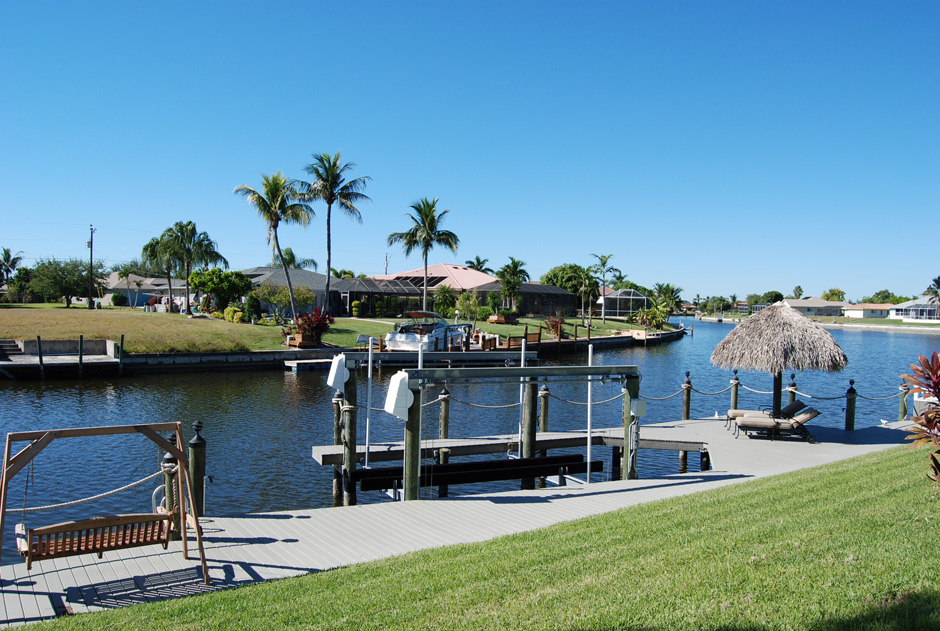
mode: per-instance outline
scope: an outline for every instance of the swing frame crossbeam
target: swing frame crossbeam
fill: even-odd
[[[190,507],[196,507],[192,483],[189,476],[189,459],[183,447],[181,424],[177,422],[42,430],[7,433],[0,483],[0,553],[4,534],[10,481],[55,439],[130,434],[142,434],[162,449],[170,453],[177,460],[179,474],[176,479],[179,497],[188,497]],[[180,501],[178,508],[182,517],[181,524],[182,551],[185,559],[189,559],[187,525],[194,527],[205,585],[211,585],[202,538],[202,533],[195,515],[186,511],[186,501]],[[122,515],[47,526],[69,533],[84,530],[85,523],[93,520],[98,527],[108,526],[111,521],[124,523],[134,516]],[[162,543],[161,539],[126,537],[120,544],[109,547],[108,550]],[[98,549],[90,549],[75,545],[68,553],[55,556],[92,553],[100,553]],[[13,443],[28,442],[27,446],[13,455]],[[175,438],[173,442],[161,436],[158,432],[172,432]],[[140,514],[141,519],[150,518],[149,514]]]

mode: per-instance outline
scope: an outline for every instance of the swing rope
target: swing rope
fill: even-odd
[[[96,495],[73,501],[50,505],[34,507],[25,507],[25,498],[22,513],[37,512],[69,507],[104,498],[140,485],[165,474],[171,474],[177,472],[178,466],[177,464],[171,471],[159,471],[142,479],[119,488]]]

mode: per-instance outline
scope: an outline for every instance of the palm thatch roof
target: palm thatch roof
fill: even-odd
[[[783,302],[778,302],[748,318],[728,334],[716,347],[711,356],[711,363],[719,367],[763,371],[778,375],[787,370],[800,371],[812,370],[841,371],[847,364],[847,357],[830,333],[820,325]]]

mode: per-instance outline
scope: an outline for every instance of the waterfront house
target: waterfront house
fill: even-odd
[[[784,302],[804,315],[808,316],[827,317],[836,317],[841,316],[844,308],[851,305],[844,302],[827,301],[821,298],[813,297],[799,299],[787,298]]]
[[[166,278],[144,277],[130,273],[126,279],[119,277],[119,273],[115,271],[110,273],[101,281],[106,289],[101,301],[105,304],[111,304],[111,296],[115,294],[122,294],[128,298],[127,306],[136,307],[141,307],[147,304],[149,300],[155,297],[162,298],[170,294]],[[174,300],[180,302],[186,286],[184,279],[171,279]]]
[[[920,297],[895,305],[891,306],[888,317],[892,319],[899,319],[905,322],[936,322],[940,321],[940,316],[938,316],[938,304],[930,301],[928,297]]]
[[[574,315],[580,307],[580,298],[575,294],[565,289],[550,285],[544,285],[537,282],[526,282],[521,285],[519,295],[516,302],[517,313],[536,316],[540,315],[544,316],[560,314],[567,316]],[[480,286],[475,290],[481,297],[481,304],[485,304],[485,298],[488,293],[494,292],[502,296],[502,284],[498,281]],[[500,308],[511,309],[511,301],[503,300]]]
[[[649,308],[650,304],[649,298],[634,289],[618,289],[597,300],[595,310],[596,313],[602,313],[601,307],[603,306],[603,313],[608,316],[619,317],[627,317],[634,314],[643,309]],[[690,304],[689,307],[694,308]]]
[[[448,285],[457,294],[466,291],[476,290],[482,286],[498,281],[497,277],[463,265],[445,264],[429,265],[427,272],[429,297],[435,288],[441,285]],[[368,278],[374,281],[385,281],[389,280],[409,283],[413,286],[423,290],[424,283],[424,267],[394,274],[374,275]]]
[[[895,306],[889,303],[861,303],[853,305],[847,305],[843,310],[845,317],[852,318],[888,318],[891,310]]]

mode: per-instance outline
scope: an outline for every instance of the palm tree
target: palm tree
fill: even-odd
[[[291,247],[285,247],[282,253],[285,260],[285,264],[290,268],[311,268],[315,271],[318,267],[317,261],[311,258],[297,258]],[[275,255],[272,259],[272,265],[276,265],[280,264]]]
[[[132,268],[127,264],[123,264],[118,270],[118,278],[125,281],[126,288],[128,295],[128,302],[130,302],[130,281],[129,277],[132,273]]]
[[[936,304],[936,303],[940,302],[940,275],[931,281],[931,283],[928,287],[922,294],[929,297],[928,301]]]
[[[16,269],[22,261],[22,251],[13,254],[9,248],[2,248],[2,252],[0,252],[0,280],[4,284],[8,283],[12,278]]]
[[[357,277],[354,271],[346,269],[341,269],[331,268],[331,276],[335,278],[342,279],[352,279]]]
[[[525,262],[510,256],[509,262],[502,267],[496,273],[501,282],[503,297],[510,301],[511,307],[514,311],[516,308],[516,299],[523,283],[527,282],[531,278],[528,272],[525,268]]]
[[[610,286],[616,289],[618,288],[617,286],[627,281],[626,280],[627,276],[623,274],[621,270],[615,269],[612,273]]]
[[[581,298],[582,326],[585,324],[585,301],[589,304],[598,293],[598,284],[591,268],[585,268],[578,266],[571,270],[573,283],[578,287],[577,293]]]
[[[326,270],[330,270],[332,265],[331,250],[331,212],[333,204],[337,203],[345,214],[361,223],[361,215],[355,203],[372,201],[362,192],[372,177],[365,176],[346,181],[346,174],[357,166],[353,163],[341,164],[339,151],[333,157],[326,153],[312,155],[315,161],[302,168],[305,172],[315,178],[313,182],[296,181],[296,186],[305,201],[321,200],[327,204],[326,226],[327,244]],[[325,291],[326,297],[325,312],[330,313],[330,275],[327,273]]]
[[[142,247],[142,258],[145,264],[158,267],[166,273],[168,284],[168,312],[173,313],[172,276],[172,270],[176,267],[179,256],[175,248],[175,244],[173,232],[168,228],[158,237],[154,237]]]
[[[602,292],[603,299],[602,302],[602,322],[606,322],[606,315],[605,311],[606,303],[606,287],[607,289],[606,277],[608,273],[612,274],[620,270],[608,264],[613,254],[600,255],[592,253],[591,255],[597,259],[598,263],[592,266],[594,273],[601,277],[603,291]]]
[[[449,209],[437,211],[438,197],[431,200],[425,197],[413,203],[410,207],[414,212],[406,215],[412,221],[413,225],[408,231],[393,233],[387,236],[387,244],[390,246],[400,242],[406,257],[417,248],[422,251],[424,267],[423,300],[423,310],[427,310],[428,253],[436,245],[444,246],[456,254],[459,243],[459,239],[455,233],[439,228]]]
[[[469,268],[489,274],[493,274],[494,270],[486,266],[488,259],[481,259],[478,255],[472,260],[468,260],[464,262]]]
[[[678,307],[681,303],[681,295],[682,289],[671,284],[665,283],[656,283],[654,286],[654,293],[661,306],[671,314],[677,311]]]
[[[258,213],[268,226],[267,243],[273,242],[273,248],[276,260],[280,260],[285,274],[293,319],[297,317],[292,285],[284,256],[277,237],[277,228],[280,223],[296,223],[304,227],[308,225],[314,213],[308,204],[299,198],[297,190],[280,171],[270,176],[262,174],[262,193],[243,184],[235,188],[234,194],[244,196],[249,203],[255,207]]]
[[[174,244],[173,248],[179,257],[179,265],[184,274],[186,289],[184,301],[184,313],[191,313],[189,297],[190,293],[189,280],[193,264],[201,264],[205,266],[221,264],[227,270],[229,266],[228,262],[217,250],[217,245],[206,232],[198,232],[195,225],[192,221],[174,223],[169,229]]]

